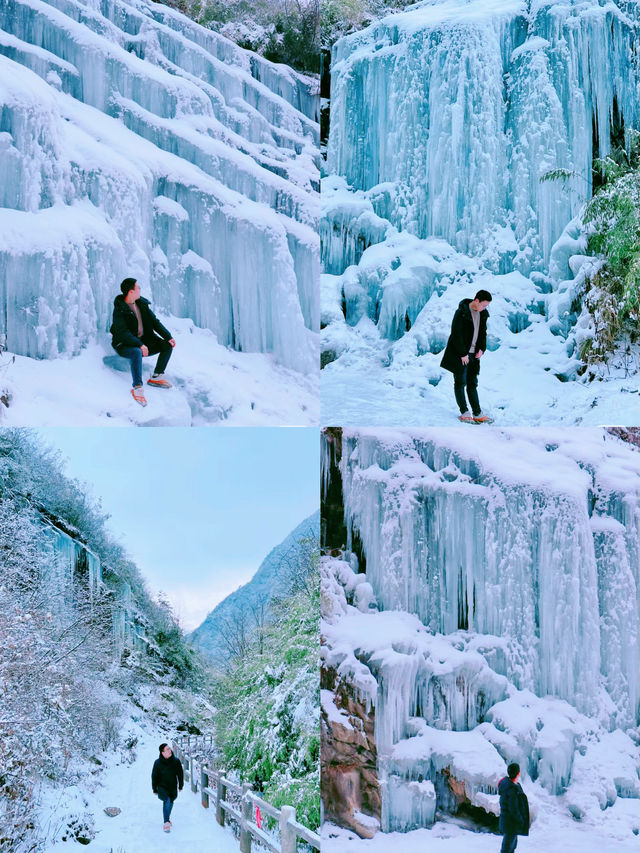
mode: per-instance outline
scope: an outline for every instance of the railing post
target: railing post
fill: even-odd
[[[201,795],[201,803],[204,808],[209,808],[209,795],[207,791],[208,785],[208,776],[207,769],[204,765],[201,769],[200,779]]]
[[[291,806],[282,806],[279,820],[281,843],[281,853],[296,853],[296,843],[297,837],[294,828],[288,824],[290,820],[295,821],[295,808]]]
[[[252,802],[249,797],[249,793],[252,789],[251,783],[243,783],[242,787],[241,812],[240,843],[240,849],[241,853],[251,853],[251,848],[252,838],[248,823],[252,816]]]
[[[220,826],[225,826],[225,813],[221,803],[226,799],[226,787],[222,781],[226,771],[224,770],[219,770],[216,792],[216,819]]]
[[[189,760],[190,772],[190,781],[191,791],[196,794],[197,791],[197,787],[196,764],[195,760],[192,756]]]

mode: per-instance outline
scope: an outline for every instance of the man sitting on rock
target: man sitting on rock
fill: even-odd
[[[122,293],[115,298],[111,330],[113,347],[119,355],[129,360],[133,381],[132,396],[141,406],[146,406],[147,402],[144,395],[142,375],[142,358],[159,353],[154,374],[148,381],[149,385],[161,388],[170,388],[171,384],[164,378],[164,373],[170,358],[175,342],[170,333],[160,322],[151,309],[149,301],[140,295],[140,286],[134,278],[126,278],[120,286]]]

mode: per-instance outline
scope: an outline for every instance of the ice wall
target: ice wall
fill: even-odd
[[[546,267],[554,243],[591,193],[592,158],[609,154],[612,134],[623,133],[627,144],[640,125],[638,42],[638,3],[605,0],[481,0],[426,0],[336,42],[332,58],[331,128],[328,157],[329,172],[343,177],[354,190],[380,189],[374,211],[400,229],[421,237],[440,236],[460,251],[481,254],[500,232],[503,253],[523,271]],[[336,269],[335,246],[327,244],[328,272],[342,272],[353,259],[347,243],[341,268]],[[540,182],[543,174],[561,168],[573,174],[569,181]],[[333,234],[345,229],[333,215],[329,217]]]
[[[47,522],[43,527],[42,547],[49,552],[43,562],[45,573],[42,579],[47,588],[52,610],[62,614],[78,600],[91,605],[102,597],[108,599],[111,616],[111,637],[115,658],[119,658],[125,648],[135,648],[139,643],[139,630],[135,606],[130,585],[111,572],[103,573],[99,557],[70,532],[65,532],[60,526]]]
[[[280,65],[268,63],[165,6],[144,0],[91,2],[72,0],[1,0],[0,11],[0,328],[11,351],[41,358],[74,353],[107,331],[118,283],[127,275],[137,276],[158,310],[193,319],[196,325],[213,330],[220,343],[242,351],[271,352],[279,362],[307,373],[316,369],[318,239],[316,235],[318,133],[314,82]]]
[[[405,831],[433,824],[437,812],[482,811],[486,821],[499,814],[497,787],[511,761],[519,762],[532,804],[548,805],[548,795],[562,796],[557,805],[579,820],[597,815],[621,797],[640,797],[640,778],[636,742],[639,713],[638,668],[638,451],[601,430],[505,430],[484,434],[481,444],[468,430],[342,430],[323,433],[323,495],[341,483],[348,540],[345,553],[322,559],[322,662],[336,684],[332,702],[349,725],[350,696],[366,704],[374,724],[378,782],[382,799],[379,819],[383,831]]]
[[[610,699],[616,704],[612,719],[620,726],[637,723],[639,702],[637,601],[638,565],[637,452],[596,430],[584,430],[580,445],[561,432],[542,436],[526,430],[502,431],[484,439],[481,448],[467,435],[452,437],[451,432],[434,430],[418,434],[344,431],[341,466],[346,525],[358,534],[366,559],[366,577],[381,608],[415,613],[430,631],[450,634],[460,629],[511,639],[512,644],[504,662],[504,674],[520,688],[565,699],[582,712],[601,717]],[[601,677],[609,693],[603,699]]]

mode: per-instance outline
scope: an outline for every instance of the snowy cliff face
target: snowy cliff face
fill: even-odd
[[[317,104],[312,81],[243,50],[165,6],[145,1],[1,0],[0,11],[0,327],[12,352],[44,359],[76,352],[108,331],[113,297],[123,277],[133,275],[146,285],[157,308],[212,331],[220,344],[242,351],[273,353],[278,362],[308,374],[315,368],[315,333],[318,323],[316,284],[318,243],[315,231],[317,192]]]
[[[497,784],[510,760],[520,762],[530,783],[534,802],[544,789],[554,795],[566,794],[563,803],[577,819],[594,809],[596,816],[617,797],[639,797],[638,761],[632,737],[639,718],[638,633],[638,451],[603,432],[583,430],[579,440],[565,431],[504,430],[485,437],[481,445],[467,434],[438,431],[343,431],[339,464],[345,517],[351,541],[357,533],[361,565],[347,546],[345,559],[325,558],[324,661],[360,700],[375,706],[375,737],[382,794],[381,828],[404,831],[433,823],[436,808],[454,812],[464,803],[497,815]],[[328,445],[324,465],[331,466]]]
[[[614,141],[630,146],[633,131],[640,131],[639,3],[607,0],[491,0],[425,0],[337,42],[332,57],[331,125],[320,231],[324,269],[322,292],[324,424],[424,424],[423,398],[429,399],[429,424],[447,423],[452,391],[439,362],[457,303],[482,288],[492,292],[487,368],[496,379],[484,398],[486,407],[505,414],[504,424],[531,424],[544,411],[545,423],[637,423],[636,399],[623,397],[624,413],[613,414],[621,390],[635,394],[637,382],[619,382],[638,369],[637,348],[613,359],[603,381],[588,388],[579,350],[594,333],[593,322],[580,303],[587,276],[595,274],[600,262],[586,256],[587,232],[579,216],[591,194],[593,158],[607,156]],[[522,402],[513,399],[513,386],[524,370],[532,377],[532,395]],[[566,179],[541,180],[553,170],[563,170]],[[356,384],[360,392],[356,401],[346,392]]]

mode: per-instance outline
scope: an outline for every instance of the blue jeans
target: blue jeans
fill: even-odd
[[[166,368],[172,353],[172,346],[167,342],[157,337],[153,339],[143,338],[143,342],[147,347],[149,351],[149,355],[159,354],[154,372],[156,374],[163,374]],[[137,387],[142,385],[142,350],[138,347],[128,347],[122,346],[117,349],[118,354],[123,357],[129,359],[131,370],[133,387]]]
[[[157,794],[158,798],[162,801],[163,805],[163,820],[166,824],[170,819],[170,817],[173,805],[173,801],[168,793],[162,789],[159,789]]]
[[[454,392],[461,414],[464,414],[468,409],[465,394],[465,386],[471,409],[474,415],[478,415],[481,411],[477,390],[478,380],[478,376],[480,368],[480,360],[476,358],[474,353],[469,353],[469,364],[464,366],[461,372],[454,374]]]
[[[514,853],[517,845],[517,834],[512,834],[508,833],[503,836],[503,839],[501,849],[501,853]]]

